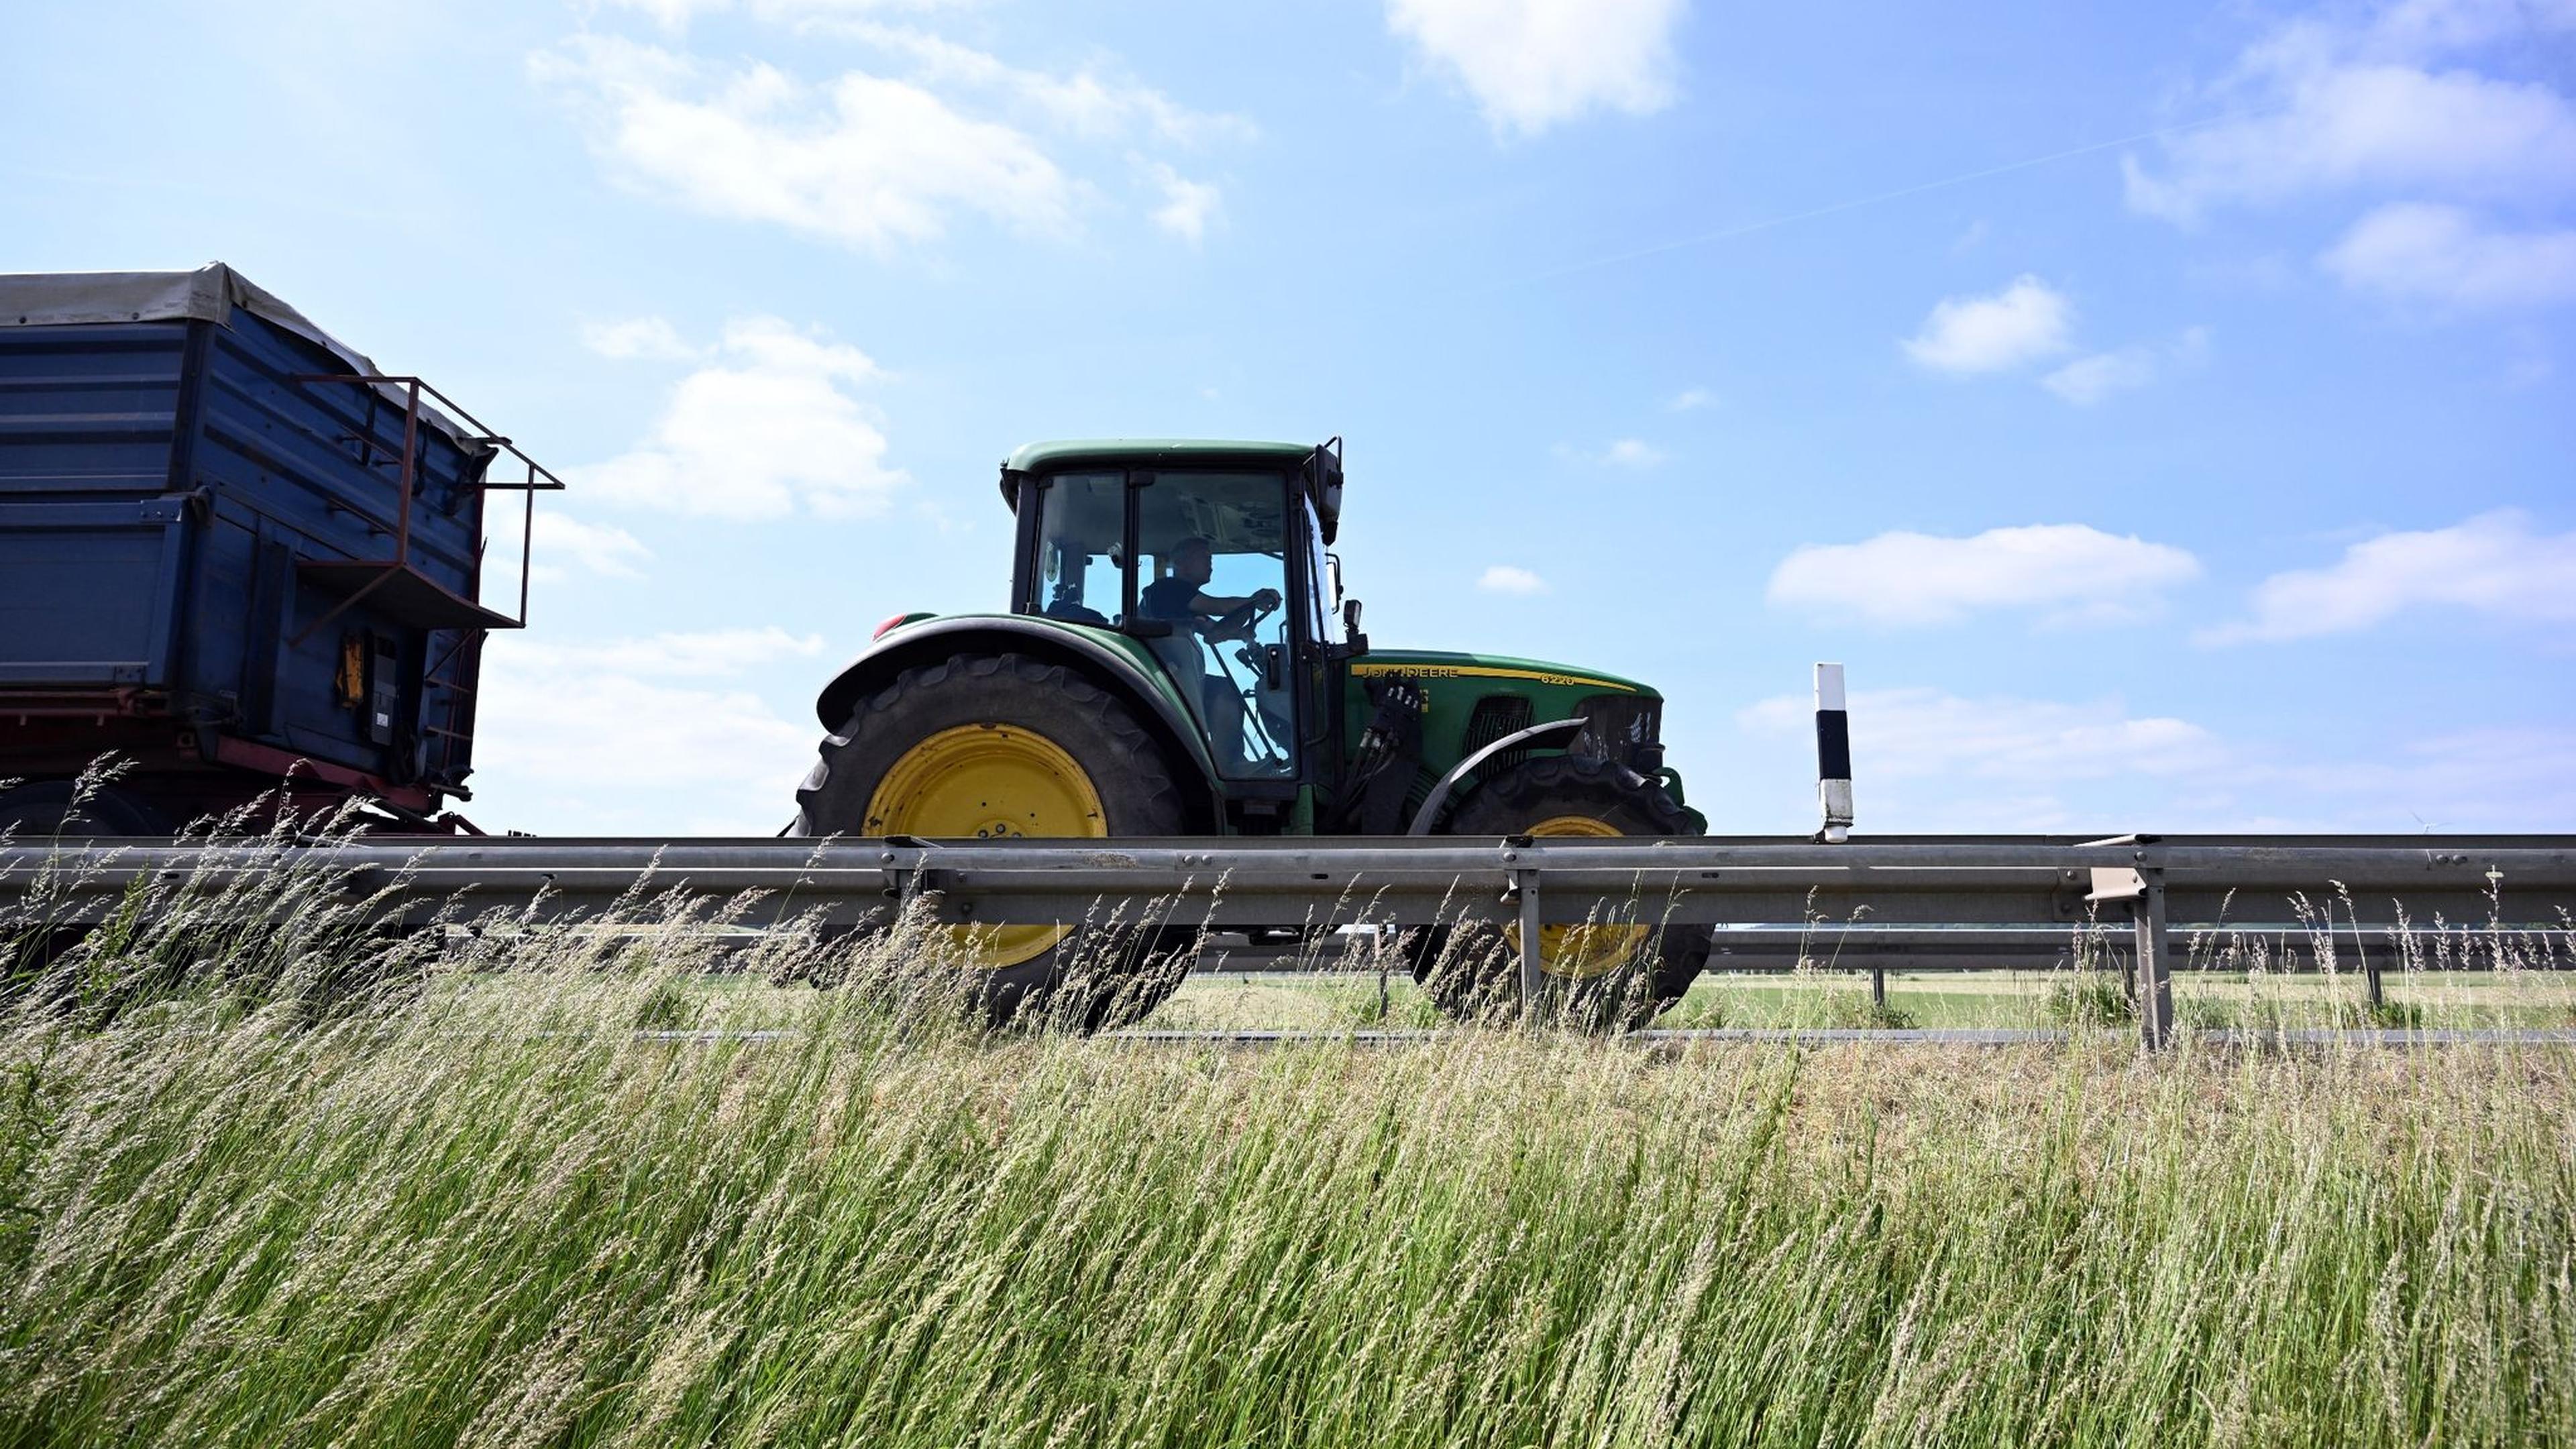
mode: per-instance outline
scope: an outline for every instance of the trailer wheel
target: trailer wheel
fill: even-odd
[[[909,669],[857,704],[846,724],[820,745],[820,759],[799,791],[795,834],[995,839],[1182,834],[1187,828],[1181,786],[1154,737],[1127,706],[1073,669],[1006,654],[961,656]],[[980,975],[976,989],[993,1024],[1033,1019],[1089,1032],[1126,1024],[1147,1014],[1178,987],[1195,934],[1132,918],[943,929],[946,946]],[[1093,908],[1094,916],[1116,914],[1113,904]]]
[[[1708,928],[1615,916],[1595,923],[1542,926],[1541,967],[1547,995],[1542,1008],[1555,1019],[1591,1027],[1624,1030],[1642,1026],[1682,997],[1704,967],[1712,944]],[[1446,833],[1458,836],[1613,837],[1694,835],[1687,817],[1663,790],[1624,766],[1573,755],[1533,759],[1486,782],[1452,814]],[[1415,976],[1445,1013],[1468,1020],[1508,1018],[1519,1013],[1519,927],[1472,925],[1427,934],[1412,963]]]
[[[69,780],[47,780],[25,783],[0,793],[0,831],[23,841],[56,837],[164,836],[172,834],[169,822],[161,812],[132,793],[112,784],[95,787],[85,799],[78,797],[77,783]]]
[[[169,822],[158,810],[131,793],[113,785],[96,786],[82,799],[73,780],[48,780],[25,783],[0,792],[0,839],[22,844],[67,838],[170,835]],[[0,977],[11,997],[92,935],[92,926],[32,926],[13,943],[0,936]]]

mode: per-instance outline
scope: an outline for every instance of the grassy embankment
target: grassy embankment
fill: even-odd
[[[58,983],[67,1000],[7,1017],[0,1061],[0,1444],[728,1444],[2569,1443],[2576,1425],[2576,1054],[2540,1049],[2137,1056],[2117,1027],[2061,1047],[1988,1051],[1731,1047],[1660,1062],[1616,1043],[1467,1031],[1395,1051],[1331,1044],[1246,1054],[1051,1037],[988,1039],[953,1025],[901,942],[851,962],[842,990],[699,990],[695,963],[535,931],[381,998],[310,1005],[317,966],[365,949],[316,897],[281,930],[201,916],[192,935],[103,943]],[[118,1001],[119,961],[160,958],[160,1000]],[[779,1027],[776,1038],[650,1036],[636,1028]]]

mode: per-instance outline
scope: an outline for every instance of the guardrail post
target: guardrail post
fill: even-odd
[[[2086,843],[2088,847],[2131,846],[2133,865],[2117,867],[2096,866],[2090,869],[2091,888],[2086,900],[2095,904],[2126,903],[2133,923],[2133,941],[2131,998],[2138,1012],[2143,1046],[2151,1050],[2164,1047],[2172,1036],[2174,1024],[2163,851],[2153,847],[2157,836],[2130,836]]]
[[[2151,1050],[2167,1046],[2174,1031],[2174,1019],[2164,874],[2160,866],[2141,869],[2142,895],[2131,903],[2134,926],[2138,987],[2138,1004],[2143,1046]]]
[[[1517,897],[1519,924],[1518,980],[1524,1026],[1533,1026],[1537,1023],[1544,986],[1541,962],[1540,872],[1534,869],[1516,869],[1512,874],[1514,893]]]

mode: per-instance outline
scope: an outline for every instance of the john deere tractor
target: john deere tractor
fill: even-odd
[[[1001,466],[1000,492],[1017,519],[1009,613],[892,618],[820,694],[821,757],[800,790],[796,834],[949,838],[1242,835],[1679,836],[1705,832],[1661,754],[1659,694],[1608,672],[1501,656],[1376,648],[1360,633],[1360,604],[1342,598],[1334,545],[1344,486],[1339,439],[1323,445],[1185,440],[1050,441],[1021,448]],[[995,1018],[1006,1019],[1087,976],[1091,997],[1132,1015],[1168,990],[1182,935],[1116,919],[1055,925],[956,928]],[[1710,945],[1702,928],[1624,921],[1544,929],[1541,960],[1561,1005],[1605,1020],[1638,1021],[1678,997],[1702,967]],[[1446,1008],[1472,1011],[1510,977],[1517,932],[1479,928],[1429,932],[1410,943],[1416,971]],[[1077,1012],[1098,1026],[1107,1007]]]

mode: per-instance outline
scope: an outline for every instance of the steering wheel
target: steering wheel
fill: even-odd
[[[1277,601],[1265,606],[1257,594],[1240,606],[1216,618],[1203,629],[1203,636],[1213,640],[1232,639],[1250,641],[1254,625],[1280,606]]]

